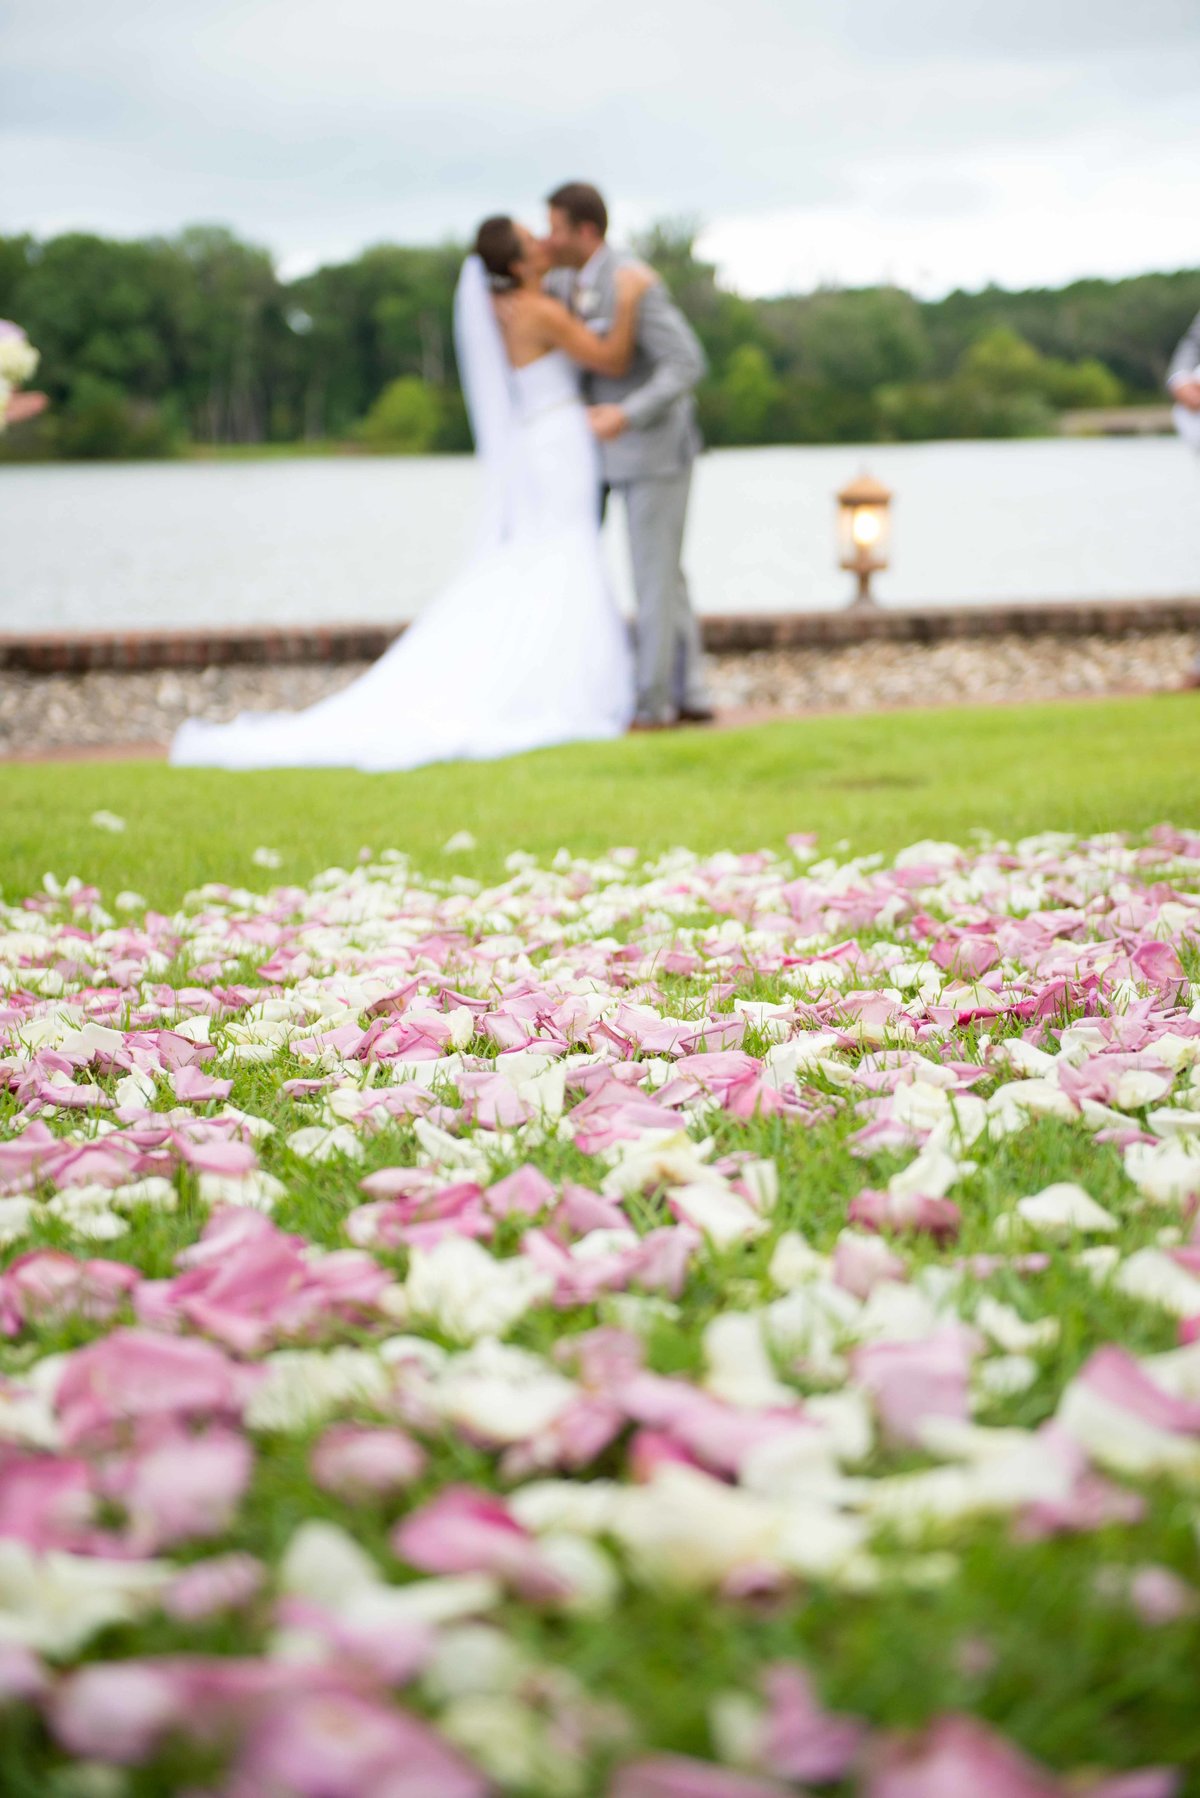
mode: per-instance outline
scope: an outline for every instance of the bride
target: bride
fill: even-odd
[[[633,713],[633,674],[628,638],[604,573],[599,536],[599,464],[579,390],[578,369],[621,374],[631,362],[640,298],[655,277],[635,266],[618,274],[618,301],[610,333],[599,337],[540,287],[550,262],[539,239],[508,217],[485,220],[456,287],[454,321],[459,369],[484,482],[484,527],[473,559],[373,666],[347,687],[300,712],[243,713],[226,725],[189,719],[178,731],[169,751],[172,764],[244,768],[333,765],[387,771],[452,758],[486,759],[574,740],[616,737],[628,727]]]

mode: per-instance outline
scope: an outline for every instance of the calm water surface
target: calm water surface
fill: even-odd
[[[0,468],[0,630],[77,630],[400,619],[413,616],[439,589],[471,544],[476,487],[470,459],[325,458],[287,461]],[[1200,462],[1171,439],[761,449],[709,453],[698,466],[686,554],[696,602],[704,612],[788,611],[840,604],[850,581],[834,567],[832,493],[864,466],[896,490],[893,569],[877,583],[880,600],[895,605],[1033,599],[1175,596],[1200,592]],[[607,528],[609,555],[622,604],[629,604],[623,532],[615,518]]]

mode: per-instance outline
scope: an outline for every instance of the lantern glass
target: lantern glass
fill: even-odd
[[[868,476],[864,476],[838,493],[837,523],[839,558],[842,567],[860,572],[881,568],[887,566],[891,523],[889,504],[891,496],[888,490]]]
[[[851,533],[857,546],[868,551],[872,550],[881,540],[884,528],[882,511],[873,505],[854,508],[852,515]]]

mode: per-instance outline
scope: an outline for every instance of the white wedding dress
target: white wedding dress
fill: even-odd
[[[517,371],[507,361],[482,264],[470,257],[455,293],[455,329],[461,375],[485,483],[485,522],[475,557],[375,664],[349,686],[300,712],[243,713],[227,724],[187,720],[170,745],[171,763],[231,768],[346,766],[381,772],[450,759],[488,759],[576,740],[613,738],[627,729],[634,707],[633,666],[627,630],[615,605],[602,561],[598,516],[598,458],[579,393],[578,370],[559,350]]]

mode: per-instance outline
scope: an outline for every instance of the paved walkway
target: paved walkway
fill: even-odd
[[[140,760],[164,760],[167,753],[167,745],[141,742],[95,746],[64,746],[12,752],[2,759],[6,762],[21,764]]]

